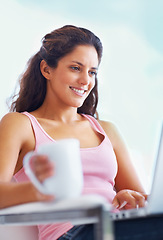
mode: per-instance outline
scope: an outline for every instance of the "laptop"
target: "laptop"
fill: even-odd
[[[148,201],[145,207],[140,208],[136,209],[137,208],[134,209],[122,210],[116,213],[111,212],[110,215],[111,219],[114,220],[120,220],[132,218],[141,217],[149,215],[154,215],[163,213],[163,188],[162,190],[163,184],[163,123],[162,123],[160,136],[156,158],[154,170],[153,179],[151,190],[151,192],[148,198]]]

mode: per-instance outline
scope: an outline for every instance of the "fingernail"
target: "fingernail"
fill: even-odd
[[[127,203],[127,201],[125,201],[120,205],[119,209],[123,208]]]
[[[120,208],[119,207],[119,204],[118,203],[117,205],[113,207],[116,209]]]

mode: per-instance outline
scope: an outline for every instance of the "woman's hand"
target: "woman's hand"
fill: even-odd
[[[45,155],[36,155],[31,158],[31,163],[33,171],[36,176],[41,183],[47,178],[48,178],[54,175],[54,164],[50,161],[49,161],[47,156]]]
[[[47,159],[49,158],[45,155],[34,155],[31,159],[30,161],[31,167],[34,173],[38,180],[42,183],[45,179],[50,177],[54,175],[54,166],[52,162]],[[55,199],[56,198],[52,195],[48,194],[44,194],[40,192],[39,191],[32,183],[33,186],[32,191],[33,191],[34,201],[50,201]]]
[[[147,195],[143,193],[138,192],[131,190],[126,189],[119,191],[114,198],[112,204],[114,208],[119,209],[128,209],[135,208],[144,207],[147,199]]]

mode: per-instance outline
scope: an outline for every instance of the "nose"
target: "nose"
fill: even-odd
[[[90,81],[90,77],[88,73],[89,72],[84,72],[80,75],[79,82],[81,85],[89,85]]]

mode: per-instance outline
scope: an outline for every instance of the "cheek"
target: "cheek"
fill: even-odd
[[[95,79],[92,79],[89,86],[90,88],[91,91],[94,87],[95,85]]]

